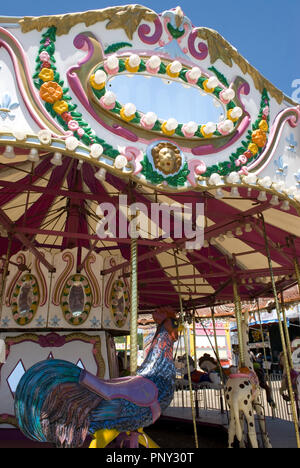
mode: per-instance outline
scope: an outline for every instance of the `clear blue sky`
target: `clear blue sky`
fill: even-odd
[[[205,26],[216,30],[234,46],[238,49],[241,54],[267,78],[289,96],[293,93],[292,85],[293,80],[300,79],[300,36],[299,32],[300,0],[253,0],[249,1],[233,0],[208,0],[204,1],[186,0],[147,0],[138,2],[158,12],[160,12],[179,5],[195,26]],[[127,5],[130,1],[123,2],[108,0],[104,1],[88,0],[81,2],[77,0],[54,0],[48,1],[26,0],[15,0],[9,3],[2,0],[0,7],[0,16],[34,16],[74,12],[103,8],[118,5]]]

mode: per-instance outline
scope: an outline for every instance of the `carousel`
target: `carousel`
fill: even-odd
[[[168,407],[174,395],[175,371],[172,352],[180,332],[184,337],[185,353],[188,357],[186,321],[195,322],[202,309],[214,320],[214,310],[232,304],[237,325],[239,362],[236,371],[222,376],[222,385],[230,417],[228,446],[232,446],[235,437],[243,444],[244,430],[239,418],[246,418],[251,447],[257,447],[254,411],[261,425],[265,447],[271,447],[257,395],[259,384],[248,349],[248,321],[244,305],[274,300],[282,344],[282,358],[297,443],[300,447],[297,408],[297,370],[293,367],[292,348],[280,296],[289,288],[300,285],[300,239],[299,106],[268,81],[217,32],[205,27],[195,27],[180,7],[158,13],[137,4],[70,14],[36,17],[0,17],[0,345],[0,428],[18,428],[30,439],[63,447],[82,446],[88,433],[94,436],[91,447],[106,447],[113,442],[119,447],[158,446],[144,432]],[[158,327],[143,364],[137,367],[137,319],[150,314]],[[130,376],[119,377],[114,337],[130,334]],[[196,447],[198,443],[189,358],[186,362]]]

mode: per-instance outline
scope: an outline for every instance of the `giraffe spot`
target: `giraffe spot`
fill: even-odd
[[[243,386],[245,385],[241,384],[238,386],[242,389],[245,387]]]
[[[250,427],[253,427],[254,425],[251,421],[250,423]]]
[[[226,395],[226,399],[229,400],[230,396],[229,398],[229,395]]]
[[[249,385],[249,381],[244,381],[244,384],[248,386]]]
[[[248,401],[246,400],[244,400],[244,404],[247,405],[248,403]]]
[[[248,393],[247,398],[250,399],[250,394],[249,395]]]
[[[232,390],[232,387],[228,387],[228,392]]]
[[[250,410],[249,412],[249,416],[252,416],[252,412]]]

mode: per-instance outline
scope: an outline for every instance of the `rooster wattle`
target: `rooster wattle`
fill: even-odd
[[[23,433],[32,440],[43,442],[51,442],[60,447],[78,447],[83,444],[88,433],[93,434],[102,429],[114,429],[120,433],[128,431],[132,432],[152,424],[169,405],[173,398],[176,374],[173,359],[173,345],[178,337],[178,324],[175,313],[171,307],[162,307],[153,313],[153,317],[158,326],[146,359],[139,368],[136,376],[107,380],[102,380],[81,369],[74,364],[63,360],[48,360],[40,362],[31,367],[23,376],[18,385],[15,396],[15,411],[19,426]]]

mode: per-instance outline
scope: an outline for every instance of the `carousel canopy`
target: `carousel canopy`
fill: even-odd
[[[299,107],[263,77],[218,33],[207,28],[195,28],[179,7],[158,14],[138,4],[75,14],[34,18],[0,18],[0,254],[3,259],[27,248],[52,272],[53,266],[42,252],[54,253],[76,247],[101,254],[122,256],[124,261],[98,272],[105,276],[115,271],[119,276],[129,275],[131,229],[138,233],[138,271],[139,311],[145,313],[160,305],[177,305],[180,294],[187,309],[233,302],[233,278],[238,281],[241,300],[250,301],[257,297],[272,297],[271,273],[281,291],[296,284],[295,260],[300,254],[299,127]],[[81,270],[86,259],[78,255],[77,270]],[[268,260],[266,240],[269,248],[272,272]]]

